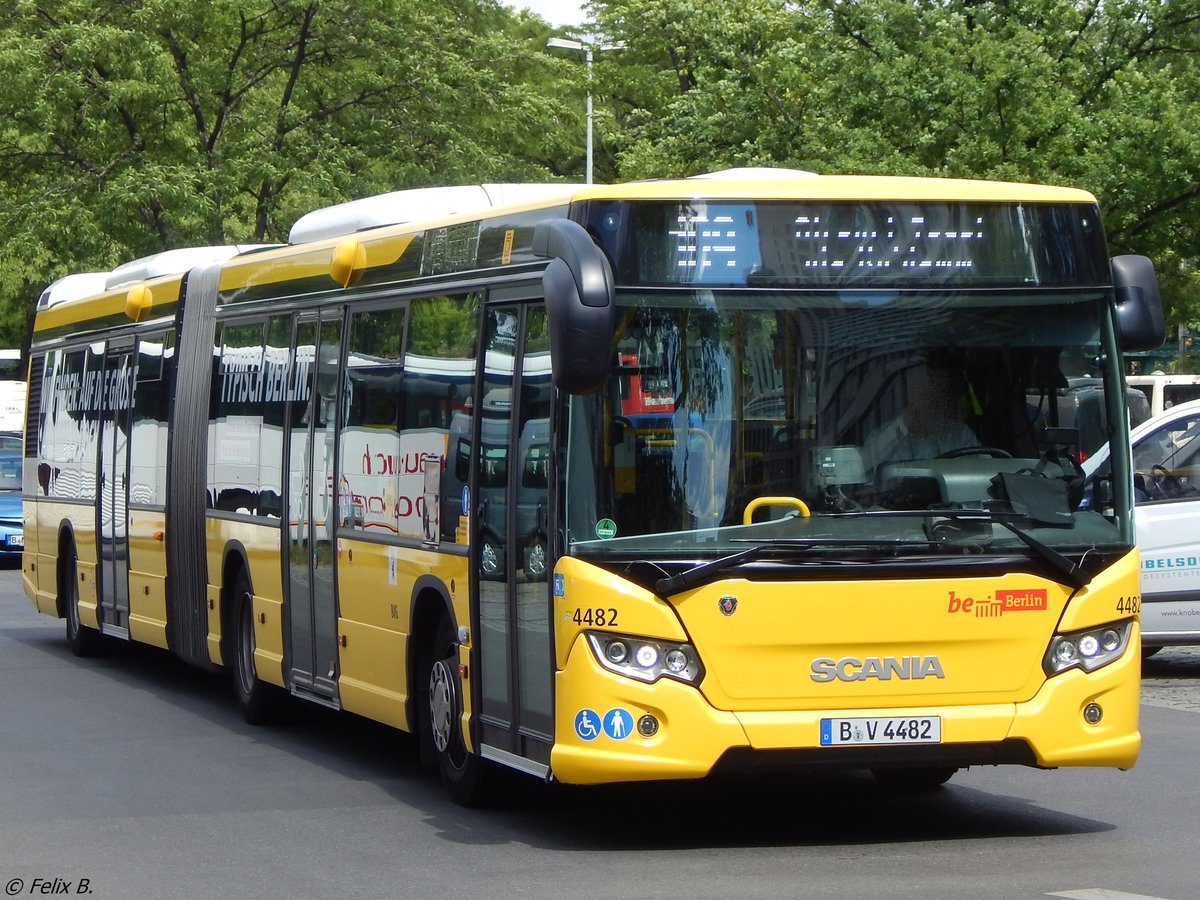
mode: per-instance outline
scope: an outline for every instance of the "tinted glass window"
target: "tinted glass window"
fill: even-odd
[[[357,312],[350,319],[346,367],[346,421],[341,435],[342,490],[349,492],[348,503],[343,504],[343,525],[377,534],[397,535],[399,504],[397,472],[400,450],[398,425],[403,386],[403,367],[401,351],[406,315],[405,307]]]
[[[132,430],[130,448],[130,503],[162,505],[166,502],[166,484],[168,405],[169,399],[168,374],[174,359],[174,349],[167,334],[142,339],[138,342]]]

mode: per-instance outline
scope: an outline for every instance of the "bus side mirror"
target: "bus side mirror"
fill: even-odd
[[[1156,278],[1152,262],[1145,256],[1123,255],[1111,258],[1111,267],[1116,299],[1116,321],[1119,345],[1123,351],[1147,351],[1161,347],[1165,338],[1165,322]]]
[[[546,303],[554,385],[566,393],[581,394],[593,392],[608,378],[611,365],[616,324],[614,281],[607,257],[581,225],[570,220],[555,219],[541,222],[535,226],[532,246],[533,254],[551,259],[543,274],[543,286]]]

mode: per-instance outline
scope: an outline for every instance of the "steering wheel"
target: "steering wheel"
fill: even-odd
[[[1178,477],[1170,473],[1168,469],[1161,465],[1156,464],[1151,467],[1151,478],[1154,488],[1162,498],[1174,498],[1182,495],[1186,492],[1183,485]]]
[[[940,454],[937,458],[942,459],[951,459],[977,455],[1009,459],[1013,458],[1012,454],[1000,448],[976,446],[969,446],[954,449]]]

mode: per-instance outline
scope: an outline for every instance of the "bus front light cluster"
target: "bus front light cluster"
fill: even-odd
[[[603,667],[613,672],[645,682],[653,682],[662,677],[669,677],[691,684],[697,684],[702,679],[704,671],[695,648],[688,644],[649,639],[606,632],[587,632],[586,636],[596,658]]]
[[[1129,621],[1089,629],[1056,635],[1051,639],[1043,661],[1044,670],[1048,677],[1073,668],[1081,668],[1085,671],[1090,672],[1107,665],[1122,656],[1127,648],[1131,626]]]

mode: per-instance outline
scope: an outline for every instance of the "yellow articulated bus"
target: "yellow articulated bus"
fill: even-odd
[[[498,766],[565,783],[592,784],[831,766],[872,770],[883,781],[934,787],[967,765],[1133,766],[1139,750],[1139,588],[1121,351],[1157,346],[1164,330],[1153,268],[1143,256],[1108,257],[1095,199],[1079,190],[1017,184],[736,170],[701,177],[610,186],[492,185],[399,192],[309,213],[281,246],[183,249],[52,284],[40,299],[32,341],[24,470],[24,589],[40,611],[66,619],[67,641],[82,655],[115,638],[155,644],[198,666],[228,668],[244,716],[262,721],[285,692],[411,731],[457,801],[477,803]],[[1085,480],[1079,462],[1107,442],[1113,464],[1102,480]],[[1087,404],[1063,404],[1064,387],[1082,377],[1095,383]]]

